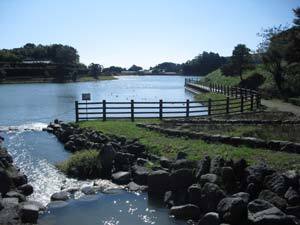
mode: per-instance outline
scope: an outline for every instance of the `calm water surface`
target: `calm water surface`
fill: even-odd
[[[128,101],[132,99],[139,101],[157,101],[161,99],[168,101],[182,101],[188,99],[193,99],[192,94],[184,90],[184,76],[122,76],[117,80],[93,82],[60,84],[22,84],[0,85],[0,135],[5,138],[5,145],[14,158],[15,162],[28,177],[29,181],[34,187],[35,191],[31,198],[45,204],[49,203],[50,197],[53,193],[59,191],[62,186],[74,186],[90,184],[91,182],[81,182],[67,178],[55,168],[55,164],[68,158],[70,153],[66,152],[63,147],[53,135],[41,131],[49,122],[56,118],[66,121],[74,121],[74,100],[80,100],[81,93],[88,92],[92,94],[92,100],[99,101],[105,99],[109,101]],[[183,222],[175,220],[168,215],[168,210],[161,205],[149,200],[146,194],[139,194],[123,192],[112,194],[99,194],[91,198],[84,198],[77,200],[70,200],[68,205],[61,207],[50,207],[40,220],[41,224],[63,224],[67,225],[96,224],[105,224],[109,225],[120,224],[128,225],[135,224],[183,224]]]

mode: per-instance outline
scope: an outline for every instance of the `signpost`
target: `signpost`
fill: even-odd
[[[90,101],[91,99],[91,94],[89,93],[82,93],[82,100],[85,101],[86,101],[86,120],[88,120],[88,112],[87,101]]]

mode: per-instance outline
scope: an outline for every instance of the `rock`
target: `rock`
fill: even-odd
[[[134,192],[138,191],[142,191],[142,192],[147,190],[148,187],[143,185],[139,185],[133,182],[130,182],[127,186],[127,187],[130,191],[134,191]]]
[[[28,180],[27,181],[27,176],[20,172],[18,172],[18,173],[10,175],[12,181],[15,187],[21,186],[22,185],[27,184]]]
[[[157,170],[157,171],[150,172],[148,176],[148,187],[149,193],[158,194],[163,194],[167,191],[170,190],[170,180],[169,173],[165,171],[161,170]]]
[[[257,184],[253,183],[249,183],[246,189],[246,192],[249,193],[250,197],[250,199],[254,199],[257,198],[260,192],[260,189]]]
[[[222,179],[224,183],[234,183],[235,181],[235,177],[233,169],[230,167],[223,167],[221,171],[223,172],[221,172],[222,174]]]
[[[298,218],[300,218],[300,205],[296,206],[294,206],[288,207],[286,209],[286,214],[294,216]]]
[[[39,213],[39,207],[33,204],[25,204],[20,207],[20,213],[21,221],[24,223],[37,223],[37,221]]]
[[[134,161],[135,157],[133,154],[120,152],[116,152],[114,160],[114,165],[117,171],[118,170],[124,170],[128,171],[130,168],[130,167]]]
[[[275,172],[272,168],[271,170],[267,165],[262,163],[262,164],[247,167],[246,170],[246,171],[249,175],[247,179],[248,184],[249,183],[253,183],[259,185],[261,185],[263,182],[265,177],[274,173]]]
[[[25,184],[20,186],[19,185],[18,189],[23,195],[28,196],[32,194],[33,192],[33,187],[29,184]]]
[[[246,160],[245,159],[241,159],[235,162],[234,163],[233,168],[236,179],[240,181],[245,180],[246,176],[246,171],[245,171],[248,165],[247,164]]]
[[[173,192],[171,191],[167,191],[166,193],[165,191],[164,198],[164,203],[168,206],[166,207],[171,207],[175,205],[174,197],[175,199]]]
[[[161,157],[159,161],[161,166],[165,168],[170,168],[171,167],[172,161],[169,159],[165,157]]]
[[[4,194],[8,192],[9,191],[12,184],[10,183],[12,183],[10,178],[7,173],[4,169],[0,168],[0,193]]]
[[[181,219],[198,219],[200,215],[200,210],[198,206],[191,204],[187,204],[185,205],[177,206],[173,206],[170,210],[170,214],[174,215],[176,218]]]
[[[14,206],[17,206],[19,203],[19,199],[15,197],[13,198],[4,198],[2,199],[2,203],[5,209],[6,208]]]
[[[231,196],[231,197],[236,198],[237,198],[237,197],[242,199],[246,204],[248,204],[250,199],[250,195],[248,193],[244,192],[241,192],[237,193]]]
[[[142,158],[137,158],[136,163],[138,164],[136,165],[143,166],[147,163],[148,163],[150,162],[146,159]]]
[[[81,190],[81,192],[85,194],[86,195],[92,195],[96,194],[95,189],[91,186],[85,186],[87,187],[83,187]]]
[[[194,204],[198,206],[200,205],[201,196],[202,190],[201,192],[201,188],[198,184],[195,184],[191,185],[188,189],[188,197],[189,203]]]
[[[237,225],[241,224],[245,221],[247,220],[247,203],[242,199],[238,197],[232,198],[233,197],[228,197],[223,199],[218,203],[217,210],[222,221],[227,222],[233,225]]]
[[[138,156],[142,155],[142,154],[145,150],[145,146],[141,144],[137,143],[133,143],[133,144],[128,145],[124,147],[128,153],[134,154],[134,155]]]
[[[207,174],[208,174],[210,170],[210,166],[211,160],[209,156],[205,156],[201,163],[201,164],[196,174],[197,180],[199,180],[202,175]]]
[[[119,172],[112,174],[112,181],[115,183],[120,185],[127,184],[130,182],[131,176],[130,172],[123,171],[119,171]]]
[[[64,148],[69,151],[72,152],[74,152],[78,150],[74,142],[75,141],[69,140],[71,141],[67,141],[64,145]]]
[[[217,185],[212,183],[206,183],[203,187],[202,189],[202,193],[200,207],[203,212],[209,212],[216,211],[218,203],[224,198],[225,198],[225,194],[223,190]]]
[[[221,175],[221,168],[225,166],[225,160],[220,156],[216,156],[218,157],[215,157],[211,160],[210,173],[213,174]]]
[[[178,169],[180,170],[176,170],[170,174],[170,186],[171,190],[187,189],[185,188],[187,188],[195,182],[195,177],[193,173],[193,170],[189,169]]]
[[[263,200],[258,199],[253,201],[248,204],[248,220],[254,225],[295,225],[293,218],[287,216],[279,209],[270,203]]]
[[[0,212],[4,207],[2,201],[2,199],[0,199]]]
[[[210,213],[207,213],[202,217],[198,223],[198,225],[220,225],[220,222],[218,213],[212,212],[208,212]]]
[[[188,169],[193,169],[197,167],[197,162],[192,160],[182,159],[178,160],[175,161],[175,162],[171,164],[171,168],[175,170],[187,168]]]
[[[111,143],[107,143],[100,151],[99,156],[102,167],[103,175],[105,178],[109,178],[111,176],[111,172],[113,164],[113,161],[115,157],[116,153]]]
[[[284,196],[287,200],[290,205],[300,205],[300,196],[298,192],[292,187],[289,187],[289,188],[285,194]]]
[[[132,167],[132,171],[133,181],[138,184],[141,185],[147,185],[148,173],[149,175],[150,170],[148,168],[136,165]]]
[[[275,173],[271,175],[265,177],[264,184],[264,186],[268,189],[269,189],[274,192],[280,196],[284,196],[284,195],[288,189],[288,185],[285,178],[281,175],[277,173]]]
[[[185,159],[187,158],[188,154],[184,152],[180,151],[177,153],[177,155],[176,160]]]
[[[65,191],[61,191],[63,192],[58,192],[53,194],[51,197],[51,201],[67,201],[69,198],[69,193]]]
[[[18,198],[19,200],[19,202],[24,202],[26,199],[27,198],[23,195],[15,191],[10,191],[6,193],[5,196],[5,197],[12,198]]]
[[[19,204],[19,206],[25,205],[27,204],[36,205],[34,206],[38,207],[39,211],[45,211],[46,209],[46,208],[42,203],[35,201],[33,201],[29,200],[31,201],[26,201]]]
[[[269,190],[263,190],[259,195],[259,199],[261,199],[267,201],[271,203],[278,208],[282,210],[284,210],[285,209],[287,205],[287,201],[284,199],[280,197],[275,193]]]
[[[199,182],[199,183],[203,185],[204,184],[208,182],[211,183],[218,183],[218,176],[215,174],[204,174],[206,175],[201,175]]]

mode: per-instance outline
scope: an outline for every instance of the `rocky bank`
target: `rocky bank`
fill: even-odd
[[[282,172],[277,171],[263,164],[249,166],[245,159],[241,159],[237,161],[227,160],[217,156],[215,158],[205,157],[200,161],[189,161],[186,153],[179,152],[176,159],[170,159],[150,154],[144,145],[135,140],[128,140],[124,137],[108,136],[98,131],[80,128],[75,124],[66,124],[55,120],[55,123],[51,123],[46,130],[56,135],[59,140],[64,144],[67,150],[74,152],[86,149],[97,149],[99,153],[99,162],[102,168],[101,178],[110,179],[117,184],[126,185],[131,191],[148,190],[149,196],[162,199],[166,206],[170,208],[170,213],[177,218],[188,220],[195,224],[202,225],[291,225],[300,224],[300,172],[295,170]],[[63,201],[67,193],[61,192],[52,197]],[[74,169],[72,176],[82,176]]]

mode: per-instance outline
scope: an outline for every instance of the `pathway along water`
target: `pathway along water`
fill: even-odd
[[[35,191],[31,198],[48,204],[51,194],[60,190],[61,186],[71,186],[78,184],[76,180],[67,178],[55,168],[54,164],[68,158],[69,154],[53,135],[40,131],[46,124],[56,118],[66,121],[74,121],[74,101],[79,99],[82,92],[90,92],[93,100],[129,101],[131,98],[140,101],[157,101],[161,99],[168,101],[182,101],[188,99],[193,99],[192,95],[184,89],[184,77],[180,76],[124,76],[117,80],[81,83],[55,84],[16,84],[0,86],[1,105],[0,116],[0,135],[5,137],[5,145],[14,158],[16,164],[28,177],[30,182],[34,187]],[[137,195],[132,193],[120,192],[112,195],[100,194],[91,199],[71,200],[68,206],[59,209],[50,207],[49,212],[41,217],[40,224],[70,224],[74,225],[89,224],[155,224],[181,224],[182,222],[171,219],[163,207],[148,200],[146,194]]]

